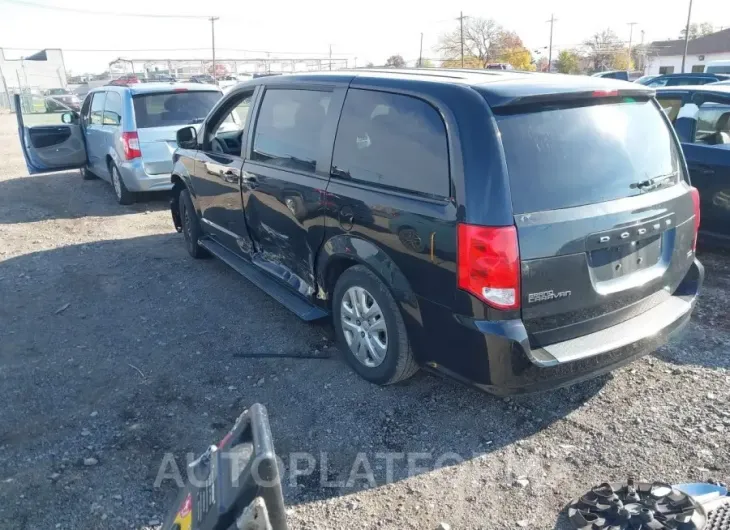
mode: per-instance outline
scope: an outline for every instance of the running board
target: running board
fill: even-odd
[[[198,241],[199,245],[221,260],[262,290],[305,321],[311,321],[327,317],[329,313],[323,309],[314,305],[291,291],[259,268],[232,252],[219,243],[209,238],[203,238]]]

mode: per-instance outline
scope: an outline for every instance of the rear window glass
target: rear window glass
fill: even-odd
[[[217,91],[191,91],[187,92],[158,93],[137,95],[133,96],[136,123],[138,128],[159,127],[192,124],[202,122],[212,108],[223,95]]]
[[[681,159],[671,131],[653,101],[626,101],[606,100],[601,103],[582,106],[543,109],[530,112],[505,114],[496,117],[502,137],[510,180],[513,208],[516,214],[578,206],[613,200],[643,193],[634,184],[654,178],[674,174],[678,178]]]

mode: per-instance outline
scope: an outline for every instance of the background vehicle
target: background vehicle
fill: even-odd
[[[680,140],[691,176],[692,183],[699,191],[702,215],[701,236],[709,242],[730,245],[730,86],[716,83],[697,87],[658,88],[657,98],[675,127]]]
[[[130,86],[106,86],[92,90],[85,99],[80,114],[70,112],[63,115],[63,124],[26,126],[22,114],[17,115],[22,133],[21,142],[30,174],[80,167],[85,178],[99,177],[112,183],[119,204],[128,204],[134,201],[134,193],[171,189],[172,154],[176,147],[175,134],[180,127],[201,122],[221,96],[220,90],[215,87],[197,85],[144,83]]]
[[[81,101],[78,96],[67,89],[63,88],[53,88],[45,92],[45,102],[46,110],[49,112],[68,110],[73,110],[78,111],[80,108]]]
[[[109,82],[107,86],[125,86],[134,84],[141,83],[138,77],[134,74],[126,74]]]
[[[723,74],[730,74],[730,60],[718,60],[714,61],[711,61],[706,65],[705,70],[706,73]]]
[[[646,85],[651,81],[657,77],[659,76],[657,75],[644,75],[635,80],[634,82],[639,84]]]
[[[730,79],[730,75],[718,74],[692,73],[686,73],[682,74],[667,74],[658,76],[644,85],[655,88],[666,86],[681,86],[702,85]]]
[[[147,77],[143,82],[161,82],[174,83],[178,80],[173,76],[165,74],[152,74]]]
[[[514,70],[514,68],[511,64],[507,63],[489,63],[486,67],[487,70]]]
[[[612,71],[599,72],[592,74],[592,77],[595,77],[611,79],[616,79],[625,81],[629,81],[629,71],[622,71],[616,70]]]
[[[248,74],[239,74],[235,75],[228,75],[218,78],[218,84],[224,92],[241,82],[247,81],[253,78],[253,76]]]
[[[205,74],[201,74],[197,75],[190,76],[189,82],[192,83],[210,84],[215,85],[216,81],[211,75]]]
[[[386,385],[409,377],[419,364],[500,394],[564,385],[612,368],[654,348],[687,323],[704,273],[693,252],[699,216],[697,192],[687,182],[680,146],[649,90],[637,85],[582,76],[428,70],[419,72],[384,69],[262,78],[233,88],[216,106],[200,126],[180,129],[173,173],[172,217],[192,257],[214,254],[307,321],[331,315],[345,357],[354,370],[369,381]],[[250,110],[241,131],[220,130],[228,114],[242,107]],[[606,135],[606,124],[624,124]],[[287,204],[287,198],[300,198],[299,204]]]

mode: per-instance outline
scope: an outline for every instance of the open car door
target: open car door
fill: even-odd
[[[86,163],[87,156],[83,133],[78,114],[72,111],[60,112],[48,112],[45,107],[36,106],[32,95],[22,97],[16,94],[14,98],[18,128],[19,139],[24,155],[29,174],[33,174],[77,168],[83,167]]]

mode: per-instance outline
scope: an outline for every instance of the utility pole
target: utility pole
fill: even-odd
[[[631,23],[627,23],[630,27],[630,33],[628,47],[628,70],[631,70],[632,55],[631,54],[632,45],[633,27],[638,23],[634,22],[629,22]]]
[[[641,33],[641,55],[640,53],[641,61],[641,71],[644,72],[646,65],[646,50],[644,46],[645,32],[642,28]]]
[[[549,45],[548,68],[548,73],[550,73],[552,65],[552,58],[553,36],[554,23],[556,20],[553,13],[551,15],[551,19],[545,22],[550,22],[550,32]]]
[[[464,41],[463,22],[465,18],[470,18],[467,16],[463,16],[463,10],[458,18],[460,22],[460,34],[461,56],[461,67],[464,68]]]
[[[681,73],[685,73],[685,68],[686,58],[688,50],[689,34],[691,17],[692,5],[692,0],[690,0],[689,3],[688,13],[685,34],[685,42],[684,51],[682,59],[681,69]]]
[[[211,23],[212,50],[212,75],[217,84],[216,68],[216,64],[215,41],[215,22],[220,18],[211,16],[209,19]]]
[[[329,69],[331,72],[332,68],[332,46],[330,43],[329,48]]]
[[[420,38],[420,43],[419,54],[418,67],[421,68],[422,66],[422,54],[423,38],[423,34],[421,31]]]

